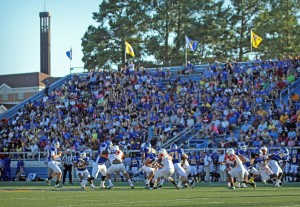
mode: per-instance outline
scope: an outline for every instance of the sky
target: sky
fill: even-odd
[[[39,12],[44,12],[44,0],[0,0],[0,75],[21,73],[40,72],[40,23]],[[73,56],[71,64],[72,67],[83,67],[84,65],[81,60],[83,55],[81,44],[81,40],[89,25],[98,25],[92,18],[92,13],[97,11],[102,0],[45,0],[46,10],[51,13],[51,75],[54,77],[62,77],[70,73],[70,61],[65,53],[72,47]],[[76,69],[75,73],[83,70],[81,69]]]

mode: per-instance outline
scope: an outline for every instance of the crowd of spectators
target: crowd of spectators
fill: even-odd
[[[279,93],[297,79],[300,66],[300,56],[274,61],[265,61],[258,59],[252,63],[243,64],[236,62],[228,62],[224,64],[214,62],[201,74],[195,74],[201,76],[201,80],[182,81],[181,76],[167,69],[158,68],[154,73],[142,67],[138,67],[132,62],[125,68],[115,71],[106,71],[90,72],[87,77],[80,77],[76,74],[61,87],[47,92],[42,99],[26,104],[12,119],[2,119],[0,127],[0,152],[26,152],[28,158],[37,158],[38,152],[47,149],[53,140],[59,140],[63,150],[71,148],[77,151],[82,150],[96,150],[100,142],[109,139],[124,149],[139,150],[143,142],[150,142],[159,146],[178,133],[188,127],[198,127],[199,138],[210,139],[209,147],[234,147],[244,142],[250,147],[266,145],[271,146],[300,146],[300,111],[297,105],[300,97],[296,94],[291,94],[288,101],[278,103]],[[188,69],[178,74],[193,74],[193,66],[190,62]],[[176,81],[170,78],[176,74]]]

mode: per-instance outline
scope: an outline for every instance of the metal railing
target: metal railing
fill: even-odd
[[[294,91],[296,89],[300,88],[300,78],[294,82],[286,88],[280,92],[280,103],[284,97],[285,99],[285,97],[290,95],[292,91]]]
[[[189,127],[180,132],[175,135],[175,136],[168,140],[159,147],[164,148],[168,148],[171,144],[171,143],[175,142],[179,140],[188,133],[191,132],[192,128],[193,127]]]

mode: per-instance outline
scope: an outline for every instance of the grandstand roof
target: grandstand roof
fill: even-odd
[[[0,86],[3,84],[5,84],[11,87],[11,88],[28,87],[41,86],[45,86],[45,85],[42,81],[47,78],[49,79],[50,83],[51,83],[61,78],[57,78],[51,77],[50,76],[44,73],[37,72],[33,72],[31,73],[11,74],[4,75],[0,75]]]

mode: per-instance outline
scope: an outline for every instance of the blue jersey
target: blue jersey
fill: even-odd
[[[144,153],[144,160],[146,160],[149,156],[151,154],[156,154],[156,150],[151,147],[145,147],[140,149],[141,153]]]
[[[136,157],[132,157],[134,158],[131,158],[131,167],[139,167],[139,161]]]
[[[47,160],[50,161],[54,161],[54,158],[53,160],[52,156],[56,156],[57,154],[57,149],[55,147],[51,147],[48,151],[48,155]]]
[[[107,159],[106,157],[100,157],[99,155],[103,153],[104,151],[108,151],[109,150],[109,146],[107,144],[103,143],[99,146],[98,151],[98,156],[95,157],[94,162],[95,162],[99,164],[106,164],[104,163],[108,160]]]
[[[290,159],[291,164],[294,165],[298,165],[299,161],[299,157],[300,155],[298,154],[291,154]]]
[[[263,164],[264,162],[264,160],[260,157],[256,157],[258,158],[255,158],[253,163],[254,165],[259,163]]]
[[[205,156],[201,155],[199,157],[199,165],[203,166],[202,165],[204,166],[204,160]]]
[[[181,163],[181,160],[182,156],[184,153],[183,149],[179,148],[177,149],[172,149],[169,153],[169,155],[173,158],[172,160],[173,164],[180,163]]]
[[[77,170],[79,171],[83,171],[87,169],[87,167],[89,164],[89,157],[82,158],[79,156],[78,156],[74,158],[74,162],[76,162],[77,166]]]
[[[195,156],[193,155],[189,157],[189,162],[190,166],[196,166],[198,161],[199,161],[197,156]]]
[[[269,156],[271,157],[268,157],[272,160],[274,160],[278,162],[285,161],[289,160],[288,159],[288,156],[284,153],[279,153],[281,152],[277,151],[273,154]]]
[[[155,154],[153,153],[152,153],[146,158],[150,160],[149,164],[151,165],[154,164],[154,163],[156,160],[157,159]]]

